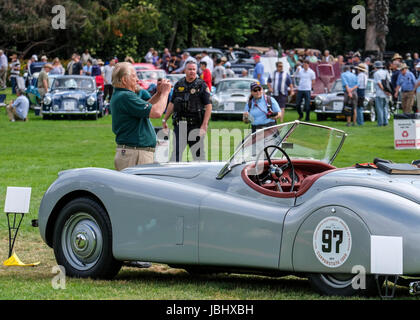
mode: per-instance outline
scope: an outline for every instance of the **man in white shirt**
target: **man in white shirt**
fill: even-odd
[[[214,64],[213,59],[209,56],[207,51],[205,49],[202,53],[202,57],[201,61],[205,61],[207,63],[207,67],[210,71],[212,74],[214,69]]]
[[[114,69],[115,63],[115,59],[111,59],[109,63],[109,64],[104,67],[104,102],[107,97],[109,94],[109,101],[111,100],[113,92],[112,79],[112,74]]]
[[[6,81],[8,66],[8,60],[6,55],[5,55],[3,50],[0,50],[0,89],[2,90],[6,89]]]
[[[303,98],[305,100],[304,111],[306,112],[306,116],[305,121],[310,121],[310,102],[312,87],[314,86],[316,77],[315,72],[309,68],[309,60],[304,60],[302,69],[295,73],[295,75],[299,80],[299,84],[297,89],[296,106],[297,111],[299,115],[299,120],[303,119],[303,114],[301,106]]]

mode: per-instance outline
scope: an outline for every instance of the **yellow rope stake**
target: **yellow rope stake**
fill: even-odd
[[[23,263],[15,253],[13,253],[11,257],[10,257],[6,260],[3,263],[4,266],[12,266],[29,267],[34,267],[40,264],[40,262],[38,262],[27,264]]]

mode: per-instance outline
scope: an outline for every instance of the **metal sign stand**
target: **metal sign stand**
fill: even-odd
[[[17,236],[19,230],[25,213],[28,213],[29,209],[30,196],[31,188],[27,188],[7,187],[5,210],[7,217],[9,237],[9,244],[8,259],[2,263],[5,266],[21,266],[26,267],[30,266],[33,267],[39,264],[41,262],[26,264],[22,262],[13,250]]]

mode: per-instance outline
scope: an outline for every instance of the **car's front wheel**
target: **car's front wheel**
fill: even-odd
[[[104,208],[92,199],[83,197],[75,199],[65,205],[59,214],[54,230],[54,235],[53,246],[56,259],[58,264],[64,267],[67,275],[71,277],[86,277],[106,279],[111,279],[118,273],[121,267],[121,262],[114,259],[112,251],[112,232],[110,220]]]
[[[310,274],[308,277],[311,285],[317,292],[324,295],[337,296],[371,295],[377,294],[377,283],[374,276],[366,276],[363,286],[359,282],[358,286],[354,286],[353,283],[354,274]],[[355,288],[359,286],[362,288]]]

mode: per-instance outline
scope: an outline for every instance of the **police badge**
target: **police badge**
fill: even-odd
[[[194,88],[193,87],[190,91],[191,94],[195,94],[196,93],[196,89]]]

